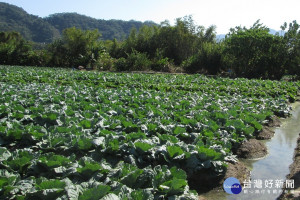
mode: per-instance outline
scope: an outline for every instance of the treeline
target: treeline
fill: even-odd
[[[112,40],[103,41],[98,30],[82,30],[74,27],[65,29],[61,37],[42,49],[35,49],[33,44],[23,39],[20,34],[13,32],[1,32],[0,37],[0,64],[11,65],[29,65],[77,68],[79,65],[89,69],[117,71],[150,71],[175,72],[200,73],[214,75],[223,74],[234,77],[273,79],[280,79],[285,75],[300,75],[300,34],[299,25],[295,20],[289,24],[285,23],[281,28],[285,31],[285,35],[273,35],[269,33],[269,29],[258,21],[250,28],[240,27],[232,28],[223,41],[216,41],[215,26],[206,28],[196,25],[190,15],[186,17],[177,19],[175,25],[171,25],[166,21],[157,26],[143,26],[138,30],[132,29],[128,38],[124,41]]]

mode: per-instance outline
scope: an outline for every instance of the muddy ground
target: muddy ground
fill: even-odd
[[[233,153],[237,155],[239,157],[237,158],[252,159],[256,159],[261,158],[267,155],[268,151],[266,145],[262,142],[259,140],[266,140],[271,139],[274,135],[275,134],[274,130],[271,129],[274,127],[279,127],[281,123],[278,117],[274,116],[270,120],[268,124],[266,124],[260,132],[256,134],[254,139],[248,139],[250,140],[244,142],[237,147],[233,149]]]

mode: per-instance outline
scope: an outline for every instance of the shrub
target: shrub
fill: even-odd
[[[43,50],[37,50],[33,51],[29,51],[28,53],[26,62],[22,63],[25,65],[34,66],[45,66],[49,63],[50,59],[50,57],[47,53],[47,51]]]
[[[151,65],[151,61],[148,58],[147,54],[145,53],[141,53],[137,51],[134,50],[131,54],[128,54],[127,61],[127,65],[129,66],[129,70],[132,71],[138,71],[149,70]]]
[[[127,61],[125,58],[121,57],[122,58],[117,59],[117,61],[116,61],[114,66],[116,71],[126,71],[128,70]]]
[[[182,67],[189,73],[194,73],[198,72],[210,74],[215,75],[219,72],[220,72],[222,65],[222,46],[221,44],[209,43],[203,43],[200,49],[197,54],[193,55],[183,62]]]
[[[100,54],[98,60],[96,62],[96,68],[97,70],[101,70],[108,71],[113,69],[114,64],[116,61],[115,59],[110,56],[107,52],[104,52]]]
[[[121,58],[116,62],[115,67],[117,71],[140,71],[149,70],[151,65],[151,61],[148,58],[147,54],[145,53],[141,53],[137,51],[133,50],[133,52],[129,54],[127,54],[127,58]]]
[[[168,58],[163,58],[158,60],[154,59],[151,65],[151,70],[165,72],[170,72],[171,70],[171,63],[170,63]]]

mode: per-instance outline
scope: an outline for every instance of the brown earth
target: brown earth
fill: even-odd
[[[238,158],[252,159],[256,159],[261,158],[267,155],[268,152],[267,149],[266,145],[262,142],[256,139],[249,139],[241,144],[239,147],[233,150],[234,154],[235,154],[239,157]]]
[[[237,155],[239,158],[252,159],[256,159],[261,158],[267,155],[267,148],[265,144],[258,140],[266,140],[270,139],[274,136],[275,132],[275,131],[272,130],[272,127],[279,127],[281,123],[279,118],[275,116],[273,116],[269,121],[267,125],[265,125],[261,131],[256,135],[256,139],[250,139],[244,142],[237,147],[233,149],[233,153]]]
[[[273,116],[269,121],[267,125],[269,127],[279,127],[281,125],[281,121],[280,120],[277,116]]]
[[[274,135],[275,133],[276,132],[271,129],[274,127],[279,127],[281,123],[280,119],[276,116],[273,116],[269,121],[267,125],[263,127],[263,129],[256,135],[256,139],[261,140],[268,140],[272,138]]]
[[[272,138],[274,136],[275,132],[273,130],[272,131],[270,127],[266,126],[264,127],[263,127],[262,131],[257,134],[256,137],[258,140],[268,140]]]
[[[234,177],[238,179],[241,182],[239,183],[244,183],[244,181],[248,179],[250,175],[250,171],[243,163],[239,161],[239,162],[232,164],[233,163],[229,163],[227,170],[224,177],[220,182],[223,186],[223,183],[226,179],[230,177]]]

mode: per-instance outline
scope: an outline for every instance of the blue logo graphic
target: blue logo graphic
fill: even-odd
[[[231,194],[239,194],[242,190],[241,184],[240,184],[239,180],[233,177],[230,177],[226,179],[223,184],[223,187],[226,193]]]

